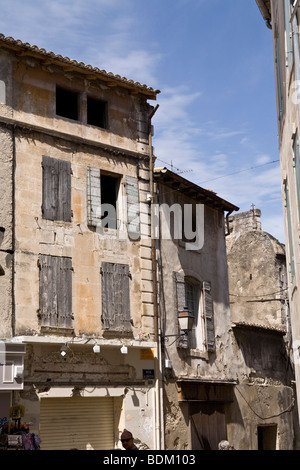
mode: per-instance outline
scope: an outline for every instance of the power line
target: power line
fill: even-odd
[[[259,165],[255,166],[245,169],[234,172],[224,175],[208,180],[200,182],[197,184],[202,184],[219,179],[224,178],[228,176],[232,176],[232,175],[247,171],[248,171],[261,167],[271,164],[279,162],[281,160],[277,159],[279,160],[276,160]]]

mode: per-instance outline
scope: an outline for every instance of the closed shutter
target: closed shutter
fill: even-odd
[[[59,170],[58,165],[58,160],[45,156],[43,156],[42,164],[43,172],[43,199],[42,210],[43,218],[50,220],[57,220],[58,202],[58,174]]]
[[[71,222],[71,166],[70,162],[59,160],[59,169],[58,192],[58,196],[59,202],[57,215],[57,219],[62,221]]]
[[[40,275],[39,280],[39,315],[41,326],[67,328],[72,328],[72,260],[69,258],[44,255],[40,255],[39,260]]]
[[[139,203],[138,182],[137,178],[126,176],[125,179],[126,185],[127,207],[127,219],[128,235],[131,240],[138,240],[140,237],[140,212]]]
[[[96,227],[101,224],[101,190],[100,169],[97,168],[87,167],[87,223],[88,225]]]
[[[43,218],[50,220],[57,220],[69,222],[71,221],[71,166],[70,162],[55,159],[47,156],[43,156],[42,164],[43,170],[43,197],[42,210]]]
[[[103,262],[101,270],[102,276],[102,320],[104,329],[118,331],[131,331],[130,314],[129,278],[129,266],[127,265]]]
[[[215,351],[215,336],[214,321],[213,302],[211,290],[211,283],[207,281],[203,281],[203,294],[204,310],[204,314],[206,330],[206,343],[208,351]]]
[[[99,398],[71,397],[69,398],[41,398],[40,411],[40,436],[42,441],[41,446],[41,450],[69,450],[73,448],[81,450],[110,450],[114,448],[114,405],[113,398]]]

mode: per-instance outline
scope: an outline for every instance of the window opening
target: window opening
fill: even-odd
[[[75,120],[79,120],[78,100],[79,96],[78,93],[67,90],[57,87],[56,90],[56,115]]]
[[[98,127],[106,129],[107,128],[106,107],[106,102],[101,101],[93,98],[87,97],[87,123]]]
[[[117,229],[117,198],[119,182],[117,178],[106,175],[101,175],[101,198],[102,214],[102,218],[103,228],[108,228]]]

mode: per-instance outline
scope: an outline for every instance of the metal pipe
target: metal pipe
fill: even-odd
[[[157,353],[155,359],[155,432],[156,450],[161,450],[162,446],[162,441],[161,437],[162,429],[162,413],[161,408],[162,404],[161,399],[161,376],[162,372],[161,361],[161,349],[160,338],[158,332],[158,319],[157,296],[157,281],[155,243],[153,222],[151,219],[151,247],[152,269],[153,297],[154,323],[154,338],[157,345],[156,349]],[[151,200],[150,211],[152,211],[152,206],[154,199],[154,189],[153,174],[154,168],[153,161],[152,138],[151,120],[160,105],[156,105],[150,114],[148,120],[149,144],[149,161],[150,183],[150,192]]]

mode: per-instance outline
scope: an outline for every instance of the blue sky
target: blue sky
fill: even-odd
[[[157,159],[156,166],[167,166],[192,181],[215,192],[221,197],[238,206],[242,211],[251,209],[252,203],[262,211],[262,228],[284,243],[280,173],[278,148],[272,41],[272,32],[266,27],[254,0],[48,0],[44,1],[22,0],[0,0],[0,33],[62,55],[148,85],[161,90],[157,100],[159,107],[153,119],[155,130],[153,142]]]

